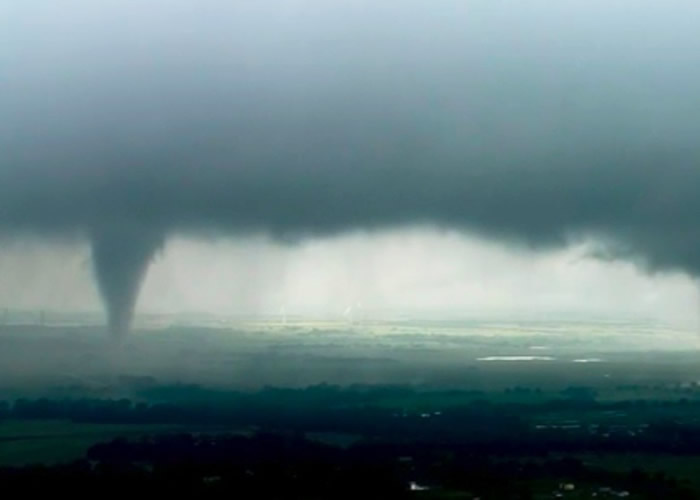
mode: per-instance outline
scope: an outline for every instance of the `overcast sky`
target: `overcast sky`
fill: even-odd
[[[700,273],[700,242],[695,214],[700,213],[700,98],[700,5],[697,1],[587,0],[553,1],[445,0],[326,1],[122,0],[0,0],[0,233],[15,246],[30,237],[36,249],[4,273],[9,276],[31,275],[30,256],[77,262],[75,295],[61,300],[90,300],[81,278],[94,267],[99,289],[118,328],[126,325],[146,268],[156,251],[165,252],[146,278],[143,307],[227,307],[230,296],[245,309],[284,303],[329,307],[355,300],[420,308],[488,306],[577,307],[583,303],[622,311],[648,302],[673,311],[688,309],[664,297],[690,297],[688,283]],[[259,233],[287,245],[254,247],[240,237]],[[644,278],[628,262],[645,272],[675,272],[687,278]],[[583,246],[610,263],[577,262]],[[41,287],[3,277],[3,291],[11,281],[42,296]],[[64,253],[57,240],[93,248]],[[202,289],[187,288],[189,276],[204,276]],[[172,243],[183,236],[209,244]],[[370,229],[375,237],[343,236]],[[463,236],[438,236],[445,229],[457,231]],[[15,286],[8,300],[21,300]],[[415,227],[434,228],[417,236]]]

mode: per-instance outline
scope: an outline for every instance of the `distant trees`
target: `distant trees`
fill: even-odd
[[[578,401],[592,401],[596,399],[598,394],[596,390],[590,387],[580,386],[571,386],[561,391],[562,395],[570,399]]]
[[[575,459],[552,459],[553,455],[646,453],[700,456],[700,426],[697,422],[700,401],[597,401],[595,392],[585,387],[569,387],[553,400],[523,397],[537,392],[525,387],[515,387],[508,393],[519,397],[504,397],[500,392],[491,402],[481,393],[446,391],[431,394],[404,387],[355,386],[350,388],[322,385],[297,390],[268,388],[255,393],[210,390],[195,386],[148,387],[150,401],[83,399],[19,399],[12,404],[0,402],[0,418],[25,419],[64,419],[79,422],[133,424],[181,424],[183,428],[208,429],[212,434],[170,432],[133,439],[117,439],[91,447],[84,461],[68,466],[0,470],[0,481],[5,487],[30,482],[26,491],[40,492],[41,488],[78,482],[85,491],[124,491],[127,485],[134,491],[203,497],[225,496],[279,498],[399,498],[406,495],[410,480],[488,498],[537,499],[533,485],[546,480],[597,481],[631,489],[640,485],[656,495],[648,498],[690,498],[671,478],[643,472],[624,474],[593,468]],[[345,449],[319,443],[321,433],[350,434],[353,438]],[[221,429],[247,429],[249,436],[221,434]],[[575,425],[558,425],[575,419]]]
[[[662,451],[670,453],[700,453],[700,427],[695,421],[700,404],[698,400],[662,401],[626,401],[600,402],[595,399],[595,391],[585,387],[571,387],[562,392],[562,398],[548,400],[520,398],[502,398],[500,403],[489,401],[471,393],[454,391],[436,392],[434,396],[404,387],[361,387],[345,388],[322,385],[297,390],[268,388],[255,393],[216,391],[193,386],[177,386],[147,389],[163,398],[159,402],[89,399],[19,399],[12,404],[0,403],[0,419],[57,419],[106,424],[171,424],[202,427],[215,425],[230,428],[291,432],[299,434],[318,432],[352,435],[352,439],[406,439],[425,442],[446,441],[468,445],[485,453],[541,454],[553,450],[572,451]],[[571,414],[577,414],[575,425],[556,425],[558,420],[571,420]],[[619,416],[616,424],[600,418],[606,413]],[[627,425],[626,413],[634,413],[635,425]],[[518,395],[532,393],[526,388],[516,388]],[[671,419],[675,415],[688,415],[687,419]],[[594,429],[586,422],[599,421]]]

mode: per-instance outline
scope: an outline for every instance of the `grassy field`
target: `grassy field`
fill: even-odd
[[[700,492],[700,457],[694,456],[676,456],[661,454],[615,454],[595,455],[591,454],[578,456],[585,464],[620,472],[628,472],[635,469],[644,471],[651,474],[661,474],[673,478],[690,486],[695,492]]]
[[[43,420],[20,421],[11,420],[0,422],[0,465],[11,465],[15,466],[38,463],[53,464],[72,461],[81,458],[93,444],[109,440],[119,436],[135,438],[145,434],[175,432],[185,429],[175,426],[151,425],[108,425],[75,423],[67,421]]]

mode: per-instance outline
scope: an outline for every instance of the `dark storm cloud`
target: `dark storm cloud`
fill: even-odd
[[[92,238],[99,281],[109,281],[120,255],[142,263],[130,267],[137,277],[165,234],[187,231],[266,231],[285,238],[405,224],[432,224],[464,228],[513,243],[540,246],[563,245],[579,237],[596,237],[605,256],[631,258],[652,269],[680,269],[696,277],[700,271],[700,243],[696,223],[700,177],[700,34],[700,9],[695,2],[591,1],[550,2],[452,1],[334,1],[229,2],[219,1],[2,1],[3,24],[0,36],[0,228],[9,235],[31,232],[49,235],[82,232]],[[103,295],[109,302],[114,292],[102,285]]]

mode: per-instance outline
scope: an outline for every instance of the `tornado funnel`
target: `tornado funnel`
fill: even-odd
[[[91,231],[92,255],[95,279],[106,310],[108,327],[113,336],[121,337],[129,331],[139,293],[150,262],[157,250],[162,247],[164,240],[162,234],[154,234],[151,229],[147,230],[142,227],[127,224],[102,228]]]

